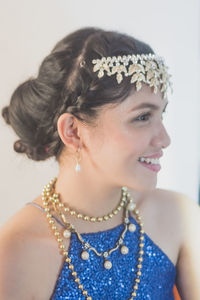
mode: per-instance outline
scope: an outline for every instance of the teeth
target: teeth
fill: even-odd
[[[152,158],[146,158],[142,157],[138,159],[140,160],[138,161],[144,162],[144,161],[148,163],[149,164],[159,164],[159,159],[155,158],[156,159]]]

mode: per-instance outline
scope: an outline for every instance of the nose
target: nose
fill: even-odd
[[[153,146],[156,148],[166,148],[171,144],[171,140],[170,137],[167,132],[163,124],[164,123],[158,123],[161,125],[157,125],[160,127],[158,128],[157,126],[156,134],[153,139],[152,142]]]

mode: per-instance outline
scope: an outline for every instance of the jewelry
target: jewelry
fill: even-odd
[[[168,79],[172,76],[167,71],[168,68],[165,63],[164,58],[155,54],[146,54],[136,55],[132,54],[120,56],[107,57],[103,57],[100,59],[93,59],[92,62],[94,65],[93,72],[98,72],[98,78],[101,78],[105,75],[104,72],[109,76],[116,74],[116,79],[119,85],[123,79],[122,73],[124,72],[124,77],[132,76],[130,82],[132,83],[136,83],[136,90],[139,91],[142,86],[142,81],[148,84],[151,88],[152,86],[155,94],[156,94],[159,86],[161,83],[161,92],[164,92],[164,98],[166,98],[168,86],[170,87],[172,93],[173,91],[172,86],[172,82]],[[131,63],[129,66],[129,61]]]
[[[80,172],[81,168],[79,163],[81,159],[80,154],[80,150],[82,149],[78,148],[77,152],[75,153],[77,153],[76,158],[76,165],[75,170],[76,172]]]
[[[65,204],[67,203],[61,203],[59,200],[59,194],[54,192],[52,196],[52,201],[56,204],[61,208],[63,208],[64,212],[68,213],[72,216],[74,216],[85,221],[96,222],[101,222],[106,221],[110,219],[115,215],[117,215],[122,208],[126,204],[127,200],[126,195],[126,188],[124,187],[121,188],[121,193],[122,193],[120,202],[116,209],[113,209],[111,213],[109,213],[106,215],[98,217],[90,216],[82,214],[76,211],[71,209],[70,207]],[[54,181],[54,185],[57,179],[55,176]],[[65,217],[60,216],[63,218]]]
[[[110,250],[102,252],[99,252],[92,246],[87,242],[85,242],[83,238],[81,236],[77,231],[74,226],[67,221],[65,217],[59,209],[55,204],[54,197],[50,197],[49,199],[53,202],[52,204],[54,208],[54,209],[61,217],[67,228],[63,231],[63,235],[65,238],[69,238],[71,236],[71,232],[77,233],[76,234],[79,240],[82,244],[84,249],[81,254],[81,258],[85,260],[89,259],[89,254],[87,250],[92,250],[96,255],[105,257],[104,258],[104,266],[106,269],[110,269],[112,267],[112,263],[107,259],[110,254],[115,251],[121,246],[121,253],[123,254],[127,254],[129,250],[124,244],[123,246],[123,241],[129,224],[129,231],[133,232],[136,228],[135,224],[131,224],[129,221],[128,214],[128,209],[132,211],[135,207],[135,205],[132,201],[132,199],[129,199],[129,202],[126,207],[125,210],[123,221],[124,225],[124,229],[121,234],[120,237],[117,242],[115,247],[110,249]],[[50,193],[54,195],[55,195],[55,192],[53,188],[53,183],[50,187]],[[59,207],[60,202],[58,198],[56,198],[56,203],[57,203]]]
[[[42,193],[42,197],[44,208],[45,206],[44,211],[46,212],[46,216],[54,234],[59,244],[59,248],[61,253],[65,258],[66,256],[65,260],[68,264],[68,268],[71,270],[74,281],[76,282],[78,287],[81,291],[82,295],[85,295],[86,299],[87,300],[92,300],[92,297],[88,295],[88,293],[86,289],[85,291],[83,284],[81,284],[80,279],[77,274],[77,273],[74,268],[74,266],[71,262],[71,258],[67,255],[69,254],[67,250],[66,251],[65,246],[63,243],[63,239],[61,238],[61,234],[58,230],[52,217],[51,211],[50,207],[48,207],[51,203],[50,199],[51,195],[51,186],[55,180],[51,180],[43,189]],[[136,292],[138,288],[140,281],[143,257],[144,252],[143,250],[144,244],[142,241],[144,240],[144,236],[143,223],[141,222],[141,218],[139,215],[139,210],[135,208],[133,210],[140,227],[139,233],[140,231],[139,244],[139,257],[137,258],[138,262],[137,266],[136,277],[134,281],[133,290],[129,299],[127,300],[134,300],[137,294]],[[131,199],[131,195],[130,195],[127,190],[127,196],[129,200]],[[128,206],[130,209],[133,208],[133,203],[129,203],[130,207]],[[73,230],[73,225],[69,224],[72,228]]]

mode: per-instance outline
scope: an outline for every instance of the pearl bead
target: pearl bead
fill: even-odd
[[[107,260],[106,262],[105,260],[104,266],[106,269],[110,269],[112,267],[112,263],[111,262]]]
[[[122,246],[121,248],[121,252],[122,254],[126,254],[130,251],[129,250],[127,246]]]
[[[130,210],[131,211],[135,209],[135,203],[131,203],[133,202],[129,203],[127,207],[129,211]]]
[[[81,254],[81,258],[84,260],[87,260],[89,257],[89,253],[87,251],[83,251]]]
[[[136,229],[136,225],[131,223],[132,224],[129,224],[128,228],[130,232],[134,232]]]
[[[64,229],[63,235],[65,238],[69,238],[71,236],[71,232],[70,231],[66,229],[65,231]]]

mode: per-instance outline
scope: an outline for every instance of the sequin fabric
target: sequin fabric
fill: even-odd
[[[136,232],[127,231],[125,236],[124,243],[129,249],[128,255],[121,254],[120,249],[112,253],[109,258],[112,263],[112,268],[108,270],[103,267],[104,258],[96,255],[93,251],[89,251],[90,256],[88,260],[82,260],[80,255],[83,248],[75,233],[72,232],[69,250],[69,256],[81,282],[88,293],[94,300],[127,300],[131,297],[135,276],[137,261],[139,230],[139,225],[133,216],[129,214],[129,218],[130,222],[136,225]],[[163,251],[153,241],[145,232],[144,237],[144,250],[141,281],[137,293],[136,300],[174,300],[173,290],[176,274],[176,269],[173,263]],[[71,272],[68,268],[68,264],[64,261],[62,268],[56,282],[53,293],[50,300],[79,300],[86,299],[86,296],[82,295],[73,279]],[[87,241],[96,248],[99,252],[108,250],[116,245],[116,243],[125,225],[121,224],[113,228],[105,231],[101,231],[93,233],[85,233],[81,234],[82,238]]]

